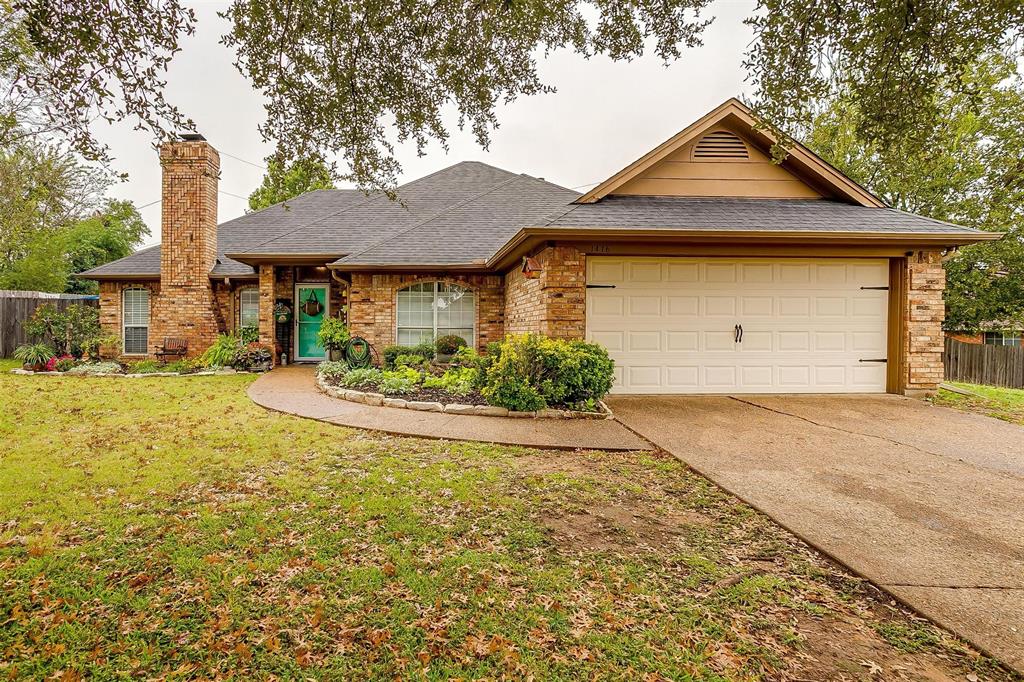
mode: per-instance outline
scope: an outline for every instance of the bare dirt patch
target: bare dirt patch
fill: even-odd
[[[640,552],[663,551],[667,548],[684,542],[686,526],[706,524],[706,519],[696,514],[658,513],[651,509],[643,510],[627,503],[619,504],[596,505],[583,510],[556,515],[544,513],[539,520],[551,533],[552,539],[562,547],[576,551],[597,551]]]
[[[797,629],[805,640],[798,646],[797,668],[807,680],[910,680],[930,682],[958,682],[964,679],[963,672],[930,652],[910,652],[902,651],[888,643],[873,629],[860,620],[829,615],[819,618],[802,615],[797,617]]]

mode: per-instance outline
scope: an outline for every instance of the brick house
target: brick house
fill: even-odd
[[[219,154],[198,135],[163,145],[162,244],[82,274],[100,282],[102,324],[123,338],[125,355],[151,356],[167,337],[188,339],[190,355],[202,352],[218,334],[252,324],[262,340],[296,361],[322,358],[314,337],[322,316],[346,315],[351,331],[377,348],[458,333],[480,349],[510,333],[533,331],[561,338],[586,338],[606,346],[616,362],[616,391],[626,393],[884,392],[918,394],[934,391],[942,378],[943,253],[951,247],[999,237],[895,210],[797,144],[780,165],[770,162],[773,139],[741,102],[731,99],[584,195],[538,179],[476,162],[463,162],[399,187],[399,202],[350,190],[322,190],[216,225]],[[275,317],[275,305],[292,310],[292,319],[281,324]]]

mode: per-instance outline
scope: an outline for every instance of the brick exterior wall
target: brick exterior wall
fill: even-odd
[[[943,295],[946,279],[939,251],[922,251],[907,258],[906,287],[906,300],[903,307],[905,334],[903,341],[906,374],[904,378],[904,392],[908,395],[925,395],[934,393],[944,378],[943,357],[944,346],[942,326],[945,310]]]
[[[99,286],[99,316],[101,326],[105,332],[123,340],[122,315],[122,297],[124,289],[137,288],[146,288],[150,293],[151,311],[152,301],[159,297],[160,291],[160,282],[155,281],[100,281]],[[150,354],[155,353],[162,340],[154,336],[151,315],[148,343],[148,350]],[[100,349],[101,356],[105,358],[114,358],[121,354],[119,347],[105,346]]]
[[[165,338],[183,338],[188,342],[188,356],[200,355],[228,325],[224,315],[224,297],[215,293],[208,274],[216,262],[217,227],[217,190],[219,171],[219,155],[209,144],[199,141],[174,141],[161,146],[160,159],[163,170],[162,189],[162,234],[160,290],[151,295],[149,341],[150,353],[155,352]],[[119,303],[115,317],[121,317]]]
[[[514,268],[505,275],[505,299],[506,319],[505,330],[508,334],[530,332],[541,333],[555,338],[580,339],[585,336],[586,294],[586,255],[573,247],[557,245],[547,247],[534,257],[542,269],[535,279],[527,279],[518,266]]]
[[[442,281],[457,284],[473,290],[476,296],[476,332],[478,349],[483,350],[488,342],[500,340],[504,334],[504,319],[505,297],[503,278],[498,275],[465,275],[379,274],[351,273],[351,286],[349,294],[349,324],[352,335],[365,337],[379,353],[387,346],[395,343],[396,320],[395,315],[396,298],[398,290],[418,282]]]

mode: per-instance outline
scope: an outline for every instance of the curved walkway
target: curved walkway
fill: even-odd
[[[480,441],[543,448],[615,450],[652,450],[653,446],[613,419],[599,420],[528,419],[446,414],[363,405],[327,396],[316,387],[314,369],[308,366],[289,366],[274,369],[251,384],[247,392],[252,401],[268,409],[345,426],[409,436],[456,440]]]

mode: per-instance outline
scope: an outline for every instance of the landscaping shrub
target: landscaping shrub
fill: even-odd
[[[427,360],[432,360],[435,356],[434,344],[429,342],[425,342],[414,346],[409,346],[393,345],[385,347],[382,352],[384,369],[389,370],[394,369],[396,359],[401,355],[418,355]]]
[[[109,362],[86,363],[78,365],[68,370],[67,374],[82,375],[115,374],[122,374],[122,368],[117,362]]]
[[[62,354],[78,357],[89,351],[87,347],[91,341],[101,335],[98,307],[82,305],[71,305],[61,311],[49,302],[36,308],[32,316],[22,325],[27,335],[48,342]]]
[[[448,369],[442,376],[435,376],[427,375],[423,380],[423,387],[443,390],[452,394],[462,396],[469,394],[476,385],[478,370],[472,367],[456,367]]]
[[[461,336],[453,335],[446,335],[438,338],[435,342],[435,347],[437,354],[446,355],[452,355],[461,348],[467,346],[467,342]]]
[[[54,365],[54,370],[60,372],[67,372],[78,365],[78,361],[69,356],[64,356],[64,357],[57,359]]]
[[[190,374],[196,372],[200,368],[197,360],[191,359],[181,359],[165,365],[164,367],[164,371],[169,372],[176,372],[180,374]]]
[[[387,395],[398,395],[411,393],[415,390],[423,375],[417,370],[409,367],[405,367],[390,371],[386,371],[381,374],[378,387],[381,392]]]
[[[359,368],[351,370],[341,377],[339,383],[343,386],[351,388],[360,387],[375,387],[379,384],[382,374],[381,370],[374,368]]]
[[[393,370],[401,368],[410,367],[414,369],[423,369],[429,365],[429,360],[421,355],[415,354],[403,353],[395,358]]]
[[[478,368],[480,363],[480,356],[475,349],[466,346],[458,349],[453,355],[450,364],[454,367],[465,367]]]
[[[238,329],[238,338],[241,344],[255,343],[259,342],[259,331],[257,326],[253,325],[246,325],[248,326],[243,326]]]
[[[482,395],[492,404],[520,411],[531,411],[554,405],[591,408],[611,389],[614,364],[603,347],[586,342],[551,339],[536,334],[525,334],[508,337],[496,346],[489,345],[487,358],[482,361],[483,380]]]
[[[318,333],[318,340],[325,349],[337,351],[343,349],[350,338],[350,332],[343,320],[337,317],[325,317],[321,322],[321,326]]]
[[[237,354],[239,350],[239,345],[237,337],[230,335],[220,334],[218,338],[203,354],[200,358],[200,364],[204,367],[229,367],[233,365]]]
[[[271,361],[272,355],[271,347],[255,342],[245,345],[237,350],[232,361],[233,366],[240,369],[252,369],[267,365]]]
[[[145,374],[169,371],[160,363],[155,360],[147,359],[130,364],[125,373],[134,374]]]
[[[33,344],[23,344],[17,347],[13,353],[13,357],[28,366],[44,366],[48,361],[54,357],[53,349],[48,345],[44,343],[37,343]]]
[[[317,368],[317,373],[326,380],[333,381],[339,380],[350,371],[349,365],[342,361],[324,361],[319,364]]]

